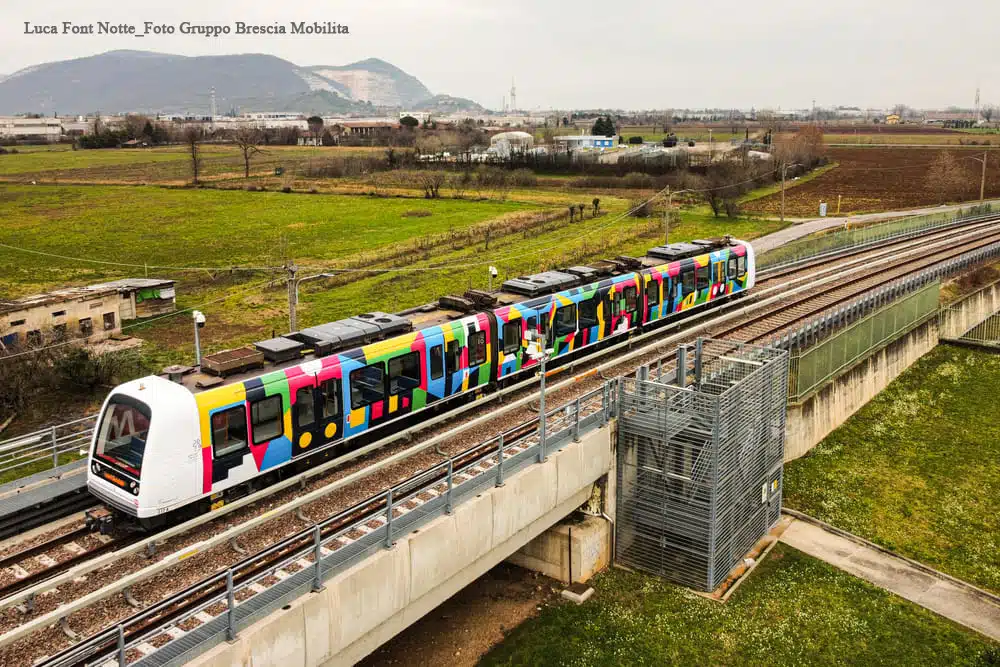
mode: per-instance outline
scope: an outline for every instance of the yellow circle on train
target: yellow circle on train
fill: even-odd
[[[307,448],[311,444],[312,436],[310,432],[306,432],[301,435],[299,442],[301,448]]]
[[[326,426],[324,433],[327,438],[332,438],[336,434],[337,430],[337,426],[335,423],[331,423]]]

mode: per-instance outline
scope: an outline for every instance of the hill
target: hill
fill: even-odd
[[[61,114],[156,112],[207,115],[211,107],[211,90],[215,90],[217,112],[222,113],[235,108],[248,111],[298,111],[318,113],[372,113],[375,106],[405,106],[435,97],[417,78],[382,60],[371,58],[346,65],[302,67],[277,57],[264,54],[248,54],[194,57],[121,49],[87,57],[32,66],[0,79],[0,114],[30,113]]]
[[[413,110],[437,112],[438,113],[455,113],[459,112],[480,113],[485,112],[485,108],[473,101],[465,98],[451,96],[444,94],[439,94],[420,101],[412,105]]]
[[[408,106],[418,101],[432,96],[431,91],[416,78],[391,64],[376,58],[370,58],[347,65],[337,66],[317,66],[306,68],[308,71],[349,90],[352,100],[370,103],[379,106]]]

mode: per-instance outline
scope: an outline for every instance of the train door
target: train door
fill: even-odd
[[[341,380],[334,378],[324,380],[314,377],[311,385],[299,387],[296,391],[293,413],[293,425],[294,437],[293,456],[299,456],[314,451],[317,447],[342,439],[343,410],[341,396]]]
[[[639,321],[639,301],[638,288],[634,285],[628,285],[623,289],[624,311],[628,319],[628,327],[632,328],[638,325]]]

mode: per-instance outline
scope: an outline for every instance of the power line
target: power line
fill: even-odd
[[[234,270],[249,271],[264,271],[268,272],[279,271],[281,267],[232,266],[214,267],[169,266],[131,263],[76,257],[25,248],[4,243],[0,243],[0,247],[19,252],[77,262],[89,263],[128,268],[159,269],[177,271],[230,271]]]

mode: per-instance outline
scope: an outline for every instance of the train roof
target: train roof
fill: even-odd
[[[357,348],[413,331],[418,331],[468,317],[483,311],[536,300],[573,288],[625,276],[638,271],[745,244],[729,237],[655,246],[640,258],[623,256],[557,270],[551,270],[506,280],[497,291],[468,290],[464,294],[444,296],[437,301],[393,314],[381,312],[366,313],[341,320],[317,325],[255,343],[250,347],[241,347],[204,356],[200,367],[175,365],[164,369],[163,376],[185,386],[194,393],[251,378]]]

